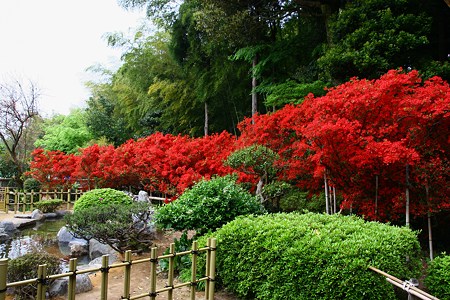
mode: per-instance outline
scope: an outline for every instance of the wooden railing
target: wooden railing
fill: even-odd
[[[6,300],[6,289],[32,284],[37,286],[37,294],[35,298],[38,300],[44,300],[48,283],[51,280],[68,277],[68,286],[67,299],[71,300],[75,300],[76,275],[97,272],[101,272],[101,285],[99,297],[92,297],[96,299],[108,300],[108,273],[111,268],[124,268],[124,273],[123,292],[120,299],[126,299],[130,300],[150,297],[151,300],[156,299],[159,294],[166,292],[169,300],[173,300],[173,291],[186,286],[190,286],[190,299],[195,300],[196,294],[196,287],[199,282],[205,282],[205,300],[214,300],[216,257],[216,239],[210,238],[207,242],[207,246],[203,248],[198,248],[198,244],[195,240],[192,245],[193,250],[175,253],[175,243],[170,244],[170,250],[169,254],[160,256],[156,255],[157,248],[151,248],[150,258],[135,260],[131,260],[131,251],[125,252],[125,259],[120,263],[115,263],[109,266],[109,256],[105,254],[102,258],[102,266],[99,268],[92,268],[77,270],[77,259],[74,258],[69,261],[69,271],[65,273],[53,275],[47,275],[46,265],[38,265],[38,277],[22,281],[7,283],[8,259],[0,259],[0,300]],[[130,292],[132,265],[141,263],[150,263],[150,277],[147,291],[139,295],[131,296]],[[190,282],[174,285],[174,261],[176,256],[191,255],[191,270],[192,274]],[[166,287],[157,289],[156,283],[157,275],[156,271],[159,259],[169,259],[169,267]],[[200,252],[206,252],[206,273],[204,277],[196,280],[197,266],[197,258]],[[117,295],[113,298],[117,300]]]
[[[36,203],[44,199],[59,199],[63,201],[63,205],[65,209],[70,210],[77,199],[86,191],[78,190],[43,190],[26,192],[6,187],[7,188],[0,188],[0,211],[8,212],[13,211],[15,215],[19,212],[26,213],[24,212],[34,210]],[[149,199],[156,204],[162,204],[166,198],[149,196]]]

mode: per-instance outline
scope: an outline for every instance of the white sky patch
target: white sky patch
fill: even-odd
[[[41,111],[47,116],[57,113],[68,114],[72,108],[83,107],[89,96],[89,91],[84,87],[84,83],[90,78],[85,69],[93,65],[100,64],[112,68],[120,64],[121,50],[111,49],[103,37],[107,32],[130,32],[144,21],[146,11],[127,11],[117,5],[117,0],[79,0],[75,1],[61,0],[0,0],[0,78],[15,76],[33,80],[42,90],[43,94],[39,101]]]

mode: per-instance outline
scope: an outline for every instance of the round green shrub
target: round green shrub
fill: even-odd
[[[417,278],[421,271],[420,254],[420,246],[417,239],[417,233],[407,229],[374,222],[366,222],[359,218],[350,216],[317,214],[280,213],[271,215],[240,217],[224,226],[218,230],[199,239],[199,245],[205,245],[207,237],[217,237],[217,283],[222,284],[242,298],[259,299],[395,299],[394,287],[384,277],[368,269],[371,265],[401,279]],[[199,267],[199,271],[204,270],[204,260],[203,267]]]
[[[443,255],[435,258],[428,266],[427,275],[425,279],[425,283],[428,288],[430,293],[434,296],[442,300],[450,300],[450,256],[443,253]]]
[[[17,258],[10,260],[8,264],[8,271],[7,278],[9,283],[30,279],[37,278],[38,265],[47,264],[47,275],[59,274],[60,270],[60,262],[58,258],[47,253],[41,252],[36,252],[34,253],[29,253]],[[37,291],[37,283],[23,286],[15,287],[14,290],[15,299],[34,299]],[[51,284],[52,280],[48,283]]]
[[[101,206],[113,204],[131,205],[133,201],[132,198],[125,193],[124,192],[108,188],[104,188],[100,189],[96,189],[89,191],[85,193],[75,202],[73,210],[77,211],[88,208]]]
[[[244,189],[235,182],[235,178],[231,176],[217,177],[210,180],[202,180],[186,191],[176,200],[158,209],[155,215],[155,220],[158,226],[165,228],[172,228],[176,230],[196,230],[197,234],[203,234],[211,230],[215,230],[240,215],[257,214],[264,213],[264,210],[257,198]]]
[[[34,204],[37,209],[44,213],[52,213],[56,211],[63,203],[63,200],[59,199],[53,199],[49,200],[42,200]]]
[[[40,190],[41,188],[41,183],[35,179],[33,178],[28,178],[24,180],[23,187],[25,191],[34,191],[36,192]]]

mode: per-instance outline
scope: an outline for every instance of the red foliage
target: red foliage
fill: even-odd
[[[276,162],[280,168],[278,178],[289,181],[306,190],[318,191],[322,189],[324,171],[331,183],[345,197],[341,208],[351,208],[370,219],[393,219],[404,214],[407,165],[411,200],[411,213],[418,216],[433,211],[450,208],[450,156],[450,89],[447,83],[436,77],[423,82],[416,71],[405,73],[398,71],[391,71],[377,80],[352,80],[328,91],[327,95],[319,98],[309,95],[301,105],[288,105],[277,112],[243,120],[238,127],[242,134],[237,138],[226,132],[201,138],[192,138],[185,136],[156,133],[136,141],[131,140],[119,147],[95,145],[82,150],[79,156],[68,155],[58,152],[48,152],[38,149],[34,152],[30,174],[50,188],[57,185],[65,185],[76,180],[86,183],[88,188],[105,186],[119,188],[130,186],[159,192],[174,198],[200,179],[233,172],[222,163],[232,151],[255,144],[261,144],[277,152],[281,158]],[[252,182],[255,179],[240,173],[240,180]],[[377,211],[375,207],[375,194],[377,194]]]

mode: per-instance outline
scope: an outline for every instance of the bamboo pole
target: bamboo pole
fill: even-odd
[[[197,241],[193,241],[192,246],[192,252],[191,250],[192,255],[191,276],[191,281],[190,294],[190,298],[191,300],[195,300],[195,295],[197,282],[196,278],[197,266],[198,244]]]
[[[207,243],[207,247],[208,247],[206,255],[206,274],[205,274],[208,279],[205,284],[205,299],[208,300],[209,298],[209,286],[210,282],[209,277],[210,279],[210,268],[211,250],[211,238],[208,238]]]
[[[44,264],[45,265],[39,265],[38,268],[38,274],[37,283],[38,281],[37,288],[37,300],[44,300],[46,299],[45,295],[47,282],[46,284],[46,272],[47,274],[46,267],[48,267]]]
[[[157,248],[153,247],[152,249],[151,247],[150,266],[150,290],[149,295],[151,300],[155,300],[157,295],[156,290],[156,277],[157,261],[157,257],[156,252]]]
[[[129,250],[125,252],[125,257],[124,261],[126,264],[124,270],[124,287],[122,299],[129,299],[130,297],[130,292],[131,272],[131,263],[132,265],[131,258],[131,251]]]
[[[170,246],[169,254],[171,254],[171,256],[169,259],[169,265],[168,278],[168,282],[167,286],[173,288],[168,291],[168,300],[173,300],[173,294],[174,276],[174,272],[175,252],[175,243],[171,243]]]
[[[75,300],[76,279],[76,271],[77,259],[75,258],[69,260],[69,272],[73,273],[70,276],[69,274],[68,287],[68,300]]]
[[[101,288],[101,300],[107,300],[108,296],[108,283],[109,263],[109,255],[103,255],[102,258],[102,264],[101,271],[102,275]]]
[[[6,296],[7,275],[8,265],[8,259],[0,259],[0,300],[5,300]]]
[[[67,202],[66,209],[68,210],[70,209],[71,195],[70,189],[68,189],[67,192]]]
[[[214,238],[211,239],[210,247],[211,247],[210,251],[211,251],[210,257],[209,272],[208,271],[209,280],[206,282],[209,282],[209,289],[208,294],[209,298],[206,300],[214,300],[215,285],[216,257],[216,252],[217,240]]]

